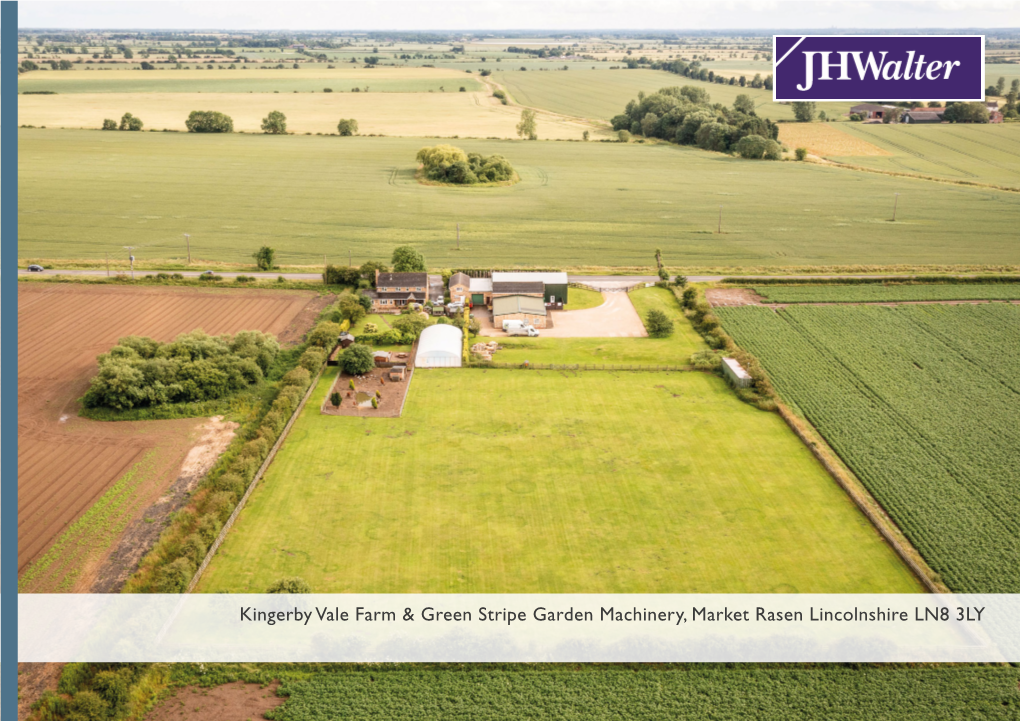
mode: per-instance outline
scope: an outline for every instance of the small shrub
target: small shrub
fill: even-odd
[[[267,594],[310,594],[312,591],[308,583],[299,577],[285,577],[279,579],[270,586],[266,591]]]
[[[663,311],[654,308],[649,310],[646,316],[645,323],[646,328],[650,336],[656,338],[669,337],[674,331],[674,325],[672,321]]]
[[[697,370],[713,370],[720,367],[721,363],[721,357],[711,351],[699,351],[690,356],[690,362]]]
[[[205,514],[200,518],[198,526],[198,533],[206,543],[211,544],[216,538],[219,532],[222,527],[222,523],[216,514]]]
[[[337,391],[333,391],[330,396],[330,401],[331,405],[335,408],[339,408],[342,402],[342,398],[341,394]]]
[[[302,355],[299,360],[299,365],[307,370],[311,373],[317,371],[321,366],[326,356],[325,350],[317,347],[309,347]]]
[[[157,572],[156,589],[158,593],[182,593],[194,575],[196,568],[188,559],[182,557],[164,566]]]
[[[298,367],[293,369],[284,375],[280,382],[282,386],[293,386],[299,388],[303,388],[307,386],[310,381],[311,376],[308,370],[302,367]]]
[[[109,705],[99,694],[89,690],[84,690],[77,693],[69,705],[70,712],[67,717],[68,721],[104,721],[108,718],[109,710]]]
[[[104,119],[102,126],[102,130],[107,131],[114,131],[118,129],[118,125],[116,121],[112,119]]]
[[[371,400],[371,404],[373,408],[373,409],[377,409],[379,404],[377,399],[378,398],[374,397]]]
[[[632,135],[630,131],[624,129],[620,129],[617,134],[618,141],[624,143],[629,143],[632,137]]]
[[[193,533],[186,539],[181,548],[181,556],[189,561],[196,567],[202,562],[207,552],[208,546],[199,534]]]
[[[795,154],[797,161],[804,161],[808,154],[808,149],[801,147],[795,149]]]

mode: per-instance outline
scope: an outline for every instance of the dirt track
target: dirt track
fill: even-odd
[[[254,328],[276,334],[284,341],[301,338],[322,302],[310,292],[74,285],[76,284],[19,284],[18,369],[19,472],[18,551],[19,576],[73,522],[130,470],[134,489],[116,510],[120,517],[137,516],[165,492],[177,476],[206,419],[105,423],[77,417],[78,402],[96,368],[96,356],[112,347],[120,337],[134,334],[169,340],[179,334],[200,328],[214,335]],[[82,556],[53,565],[73,568],[73,589],[57,578],[41,578],[25,591],[85,590],[103,556],[78,547],[69,551]]]

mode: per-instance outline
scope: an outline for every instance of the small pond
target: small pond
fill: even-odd
[[[355,401],[358,408],[371,408],[373,395],[362,391],[356,391]]]

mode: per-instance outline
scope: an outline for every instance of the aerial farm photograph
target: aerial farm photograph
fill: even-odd
[[[17,583],[24,594],[1020,594],[1020,4],[734,2],[729,8],[653,2],[651,7],[522,3],[21,3],[17,37]],[[1015,664],[492,663],[22,663],[17,670],[21,721],[324,721],[338,719],[1020,720],[1020,668]],[[984,37],[984,99],[774,101],[775,34],[976,34]]]

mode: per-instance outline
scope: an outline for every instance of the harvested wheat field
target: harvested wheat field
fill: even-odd
[[[18,554],[19,582],[23,591],[88,591],[103,560],[126,528],[181,476],[199,477],[233,436],[233,424],[205,418],[162,421],[100,422],[78,417],[78,401],[96,370],[96,357],[125,335],[146,335],[164,341],[197,328],[214,335],[256,329],[275,334],[283,342],[300,339],[311,324],[320,301],[314,292],[275,291],[23,283],[19,284],[18,330],[18,465]]]
[[[849,134],[835,125],[823,123],[782,123],[780,127],[779,140],[792,149],[803,147],[807,149],[810,154],[823,157],[835,156],[840,157],[865,156],[889,156],[891,153],[867,141]]]

